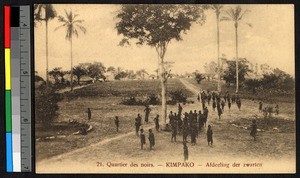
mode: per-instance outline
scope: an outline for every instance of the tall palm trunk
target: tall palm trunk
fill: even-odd
[[[166,128],[167,109],[166,100],[166,95],[167,91],[166,90],[166,85],[165,74],[164,61],[162,57],[160,60],[161,64],[160,65],[160,72],[161,78],[160,76],[161,81],[162,93],[161,91],[162,97],[162,130],[165,130]]]
[[[46,29],[46,85],[49,86],[49,69],[48,66],[49,68],[48,59],[48,20],[45,21]]]
[[[218,63],[218,69],[217,74],[218,72],[217,76],[218,74],[218,84],[217,89],[220,94],[221,90],[221,78],[220,74],[221,76],[220,63],[220,46],[219,31],[219,13],[217,13],[217,47]]]
[[[72,48],[72,36],[70,39],[70,45],[71,59],[71,92],[73,89],[73,61]]]
[[[236,93],[240,92],[239,91],[239,77],[238,73],[239,75],[238,68],[238,24],[236,21],[235,25],[235,29],[236,41]]]

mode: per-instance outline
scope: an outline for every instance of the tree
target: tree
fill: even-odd
[[[111,66],[107,68],[107,72],[110,72],[115,73],[116,70],[115,67]]]
[[[79,16],[78,14],[74,14],[72,11],[68,12],[65,9],[65,17],[61,16],[58,17],[58,21],[63,24],[59,26],[54,30],[58,30],[60,28],[64,27],[66,31],[66,34],[65,39],[70,42],[70,48],[71,66],[71,92],[73,89],[73,59],[72,48],[73,36],[74,34],[77,38],[78,36],[78,31],[82,31],[85,35],[86,31],[86,29],[81,24],[85,21],[77,18]]]
[[[52,76],[54,78],[55,82],[55,84],[58,84],[59,83],[59,79],[61,71],[61,67],[57,67],[53,69],[54,70],[49,71],[49,76]]]
[[[87,75],[97,81],[101,78],[104,78],[104,74],[106,69],[104,65],[100,62],[96,62],[88,64],[86,68],[87,72]]]
[[[211,62],[207,64],[208,63],[205,63],[204,68],[205,71],[208,77],[208,81],[209,80],[214,77],[217,73],[218,71],[218,67],[216,62],[212,61]]]
[[[166,122],[167,109],[166,100],[166,84],[168,76],[165,71],[164,63],[164,59],[168,46],[172,40],[178,41],[182,40],[182,34],[189,30],[193,22],[197,22],[204,23],[205,19],[202,6],[198,5],[175,5],[171,4],[165,5],[150,5],[145,4],[141,5],[123,5],[117,16],[119,20],[116,25],[116,27],[118,34],[122,34],[124,38],[120,43],[120,45],[130,44],[129,39],[136,39],[136,45],[147,45],[155,48],[159,58],[160,72],[162,104],[162,126],[165,130]]]
[[[240,59],[238,62],[238,68],[237,66],[236,68],[236,62],[232,60],[228,60],[227,63],[228,67],[224,72],[223,77],[228,86],[230,84],[235,82],[236,80],[236,73],[237,73],[238,73],[238,77],[241,83],[242,82],[245,80],[245,76],[252,70],[249,69],[248,60],[244,58],[245,59]],[[237,68],[240,70],[237,72],[236,71]]]
[[[125,78],[129,75],[124,71],[119,72],[115,77],[115,80],[119,80],[123,78]]]
[[[235,30],[236,46],[236,93],[238,93],[239,89],[239,76],[238,71],[239,73],[238,65],[239,67],[238,62],[239,59],[238,54],[238,27],[239,23],[243,18],[246,13],[250,11],[248,10],[244,10],[239,6],[234,7],[236,8],[230,8],[230,9],[226,11],[226,16],[222,17],[221,20],[222,21],[233,21]],[[247,23],[251,28],[252,26],[252,25],[248,23]]]
[[[200,84],[201,81],[205,78],[202,74],[198,73],[195,73],[195,79],[198,84]]]
[[[261,82],[260,80],[255,78],[256,79],[249,79],[245,80],[245,85],[248,89],[252,91],[253,94],[256,94],[257,89],[261,86]]]
[[[136,71],[136,74],[141,77],[143,78],[141,79],[145,79],[145,74],[148,75],[149,75],[147,71],[145,69],[141,69],[141,70]]]
[[[223,8],[223,5],[217,4],[213,4],[215,5],[211,5],[210,8],[214,11],[216,15],[217,33],[217,54],[218,66],[217,70],[218,69],[217,73],[218,75],[218,82],[217,89],[220,94],[221,90],[221,73],[220,68],[221,70],[220,63],[220,47],[219,30],[219,25],[221,9]]]
[[[35,4],[34,7],[34,12],[35,26],[37,21],[38,22],[45,21],[46,33],[46,83],[48,87],[49,79],[49,68],[48,70],[49,65],[48,62],[49,64],[48,56],[49,58],[48,51],[48,22],[56,17],[56,12],[53,6],[54,5],[48,4]]]
[[[87,75],[87,71],[85,67],[82,65],[77,65],[79,66],[75,66],[72,71],[74,72],[72,73],[76,76],[78,85],[80,85],[80,78],[85,75]],[[72,80],[70,81],[72,82]],[[70,84],[72,85],[72,83]]]

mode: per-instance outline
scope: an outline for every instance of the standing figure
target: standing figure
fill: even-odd
[[[186,121],[185,123],[185,120],[184,120],[182,128],[183,140],[183,142],[187,142],[188,132],[188,122]]]
[[[182,111],[183,109],[181,105],[179,103],[178,108],[178,116],[181,120]]]
[[[184,158],[184,161],[187,161],[188,159],[188,154],[189,156],[188,152],[188,148],[186,144],[186,142],[183,142]]]
[[[204,115],[203,117],[204,121],[204,125],[206,128],[206,123],[208,118],[208,114],[209,112],[207,108],[207,106],[204,110],[203,116]]]
[[[263,106],[263,104],[260,100],[259,105],[259,110],[261,113]]]
[[[234,104],[236,101],[236,95],[234,94],[231,99]]]
[[[159,131],[159,126],[160,128],[159,123],[159,116],[157,113],[157,115],[154,119],[156,131]]]
[[[231,102],[232,101],[228,100],[228,104],[229,112],[231,107]]]
[[[211,128],[211,125],[208,125],[207,136],[208,147],[211,143],[211,147],[213,144],[213,132]]]
[[[150,152],[152,150],[155,144],[155,139],[154,135],[151,128],[150,130],[149,128],[149,137],[148,137],[150,144]]]
[[[257,127],[256,120],[253,120],[252,123],[250,135],[254,138],[254,141],[256,141],[256,139]]]
[[[226,100],[225,103],[223,99],[221,102],[222,111],[224,111],[225,104]]]
[[[170,125],[173,121],[173,112],[171,110],[170,113],[168,117],[169,117],[169,123]]]
[[[145,123],[148,123],[149,117],[149,113],[150,115],[151,109],[150,110],[149,105],[146,105],[144,110],[145,114]]]
[[[115,116],[115,120],[114,120],[117,132],[118,132],[119,128],[119,120],[118,116]]]
[[[213,100],[213,105],[212,103],[213,111],[215,111],[216,106],[216,102],[217,101]]]
[[[219,107],[217,108],[218,114],[219,119],[221,119],[222,111],[223,110]]]
[[[276,103],[275,110],[276,115],[280,114],[279,113],[279,105],[277,104]]]
[[[237,98],[239,99],[236,99],[236,101],[239,111],[241,108],[241,99]]]
[[[208,98],[208,105],[210,105],[210,102],[212,97],[211,93],[208,93],[207,100]]]
[[[141,125],[141,117],[139,113],[136,119],[135,120],[135,124],[136,134],[138,137],[138,132]]]
[[[171,142],[174,142],[172,141],[176,142],[177,130],[177,123],[173,122],[172,126],[171,124],[172,133]]]
[[[89,107],[87,111],[88,115],[88,121],[92,120],[91,119],[92,113],[91,114],[91,109]]]
[[[146,141],[143,129],[140,129],[140,138],[141,144],[141,148],[142,150],[145,143],[146,145]]]

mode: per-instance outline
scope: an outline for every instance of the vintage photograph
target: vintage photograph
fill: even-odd
[[[294,5],[284,4],[242,4],[109,4],[34,4],[35,109],[35,131],[36,173],[127,173],[131,174],[166,173],[170,174],[233,173],[296,173],[295,76],[294,11]]]

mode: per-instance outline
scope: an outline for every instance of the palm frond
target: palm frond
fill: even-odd
[[[63,24],[55,28],[54,31],[56,31],[61,28],[66,26],[68,24],[64,23],[66,24]]]
[[[87,30],[86,29],[86,28],[78,24],[75,25],[85,34]]]

